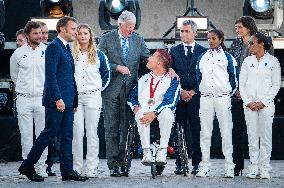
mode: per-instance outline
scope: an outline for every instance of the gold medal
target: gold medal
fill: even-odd
[[[148,105],[151,106],[152,106],[156,103],[155,102],[154,98],[150,98],[148,101]]]

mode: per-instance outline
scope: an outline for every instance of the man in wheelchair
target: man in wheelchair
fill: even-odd
[[[177,103],[180,98],[180,86],[179,81],[175,78],[171,78],[169,74],[169,68],[172,62],[172,58],[168,52],[164,50],[158,49],[148,60],[146,67],[151,70],[151,72],[141,77],[138,81],[138,86],[134,87],[128,98],[128,104],[134,112],[143,151],[143,156],[142,163],[146,165],[152,162],[152,153],[150,149],[150,123],[157,118],[160,130],[160,144],[156,156],[156,163],[162,165],[166,164],[167,148],[172,126],[174,122],[174,111]]]

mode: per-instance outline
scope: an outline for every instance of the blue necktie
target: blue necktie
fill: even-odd
[[[71,49],[69,44],[67,44],[66,47],[69,53],[70,52],[71,54]]]
[[[123,58],[126,63],[128,59],[128,52],[127,39],[124,37],[120,38],[122,39],[122,44]]]

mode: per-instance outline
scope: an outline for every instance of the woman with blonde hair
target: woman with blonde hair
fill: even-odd
[[[75,77],[78,93],[78,108],[77,108],[74,116],[73,139],[73,168],[80,174],[90,178],[96,177],[98,172],[97,171],[99,160],[98,156],[99,150],[99,141],[97,133],[97,129],[102,106],[102,100],[101,93],[108,85],[110,81],[111,73],[107,57],[103,52],[97,49],[94,43],[94,36],[90,27],[86,23],[78,26],[76,38],[72,49],[75,67]],[[87,152],[85,165],[83,162],[83,143],[84,129],[85,127],[87,140]]]

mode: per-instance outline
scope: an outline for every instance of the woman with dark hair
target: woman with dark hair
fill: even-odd
[[[281,80],[281,69],[278,59],[266,52],[270,49],[270,45],[266,36],[261,33],[256,33],[249,39],[249,50],[252,55],[245,58],[242,67],[240,74],[240,93],[243,101],[245,120],[246,118],[249,147],[249,152],[251,164],[249,167],[249,172],[245,177],[253,179],[258,175],[264,179],[270,178],[269,170],[271,170],[270,159],[272,148],[272,126],[275,109],[274,103],[274,99],[280,88]]]
[[[244,150],[243,146],[245,145],[244,141],[246,140],[246,126],[243,108],[243,102],[241,98],[238,85],[235,93],[232,98],[232,109],[233,131],[233,160],[236,165],[234,171],[234,175],[237,176],[242,175],[242,171],[244,168]],[[237,72],[237,79],[244,59],[250,55],[248,46],[248,42],[250,38],[253,34],[257,32],[257,28],[255,22],[253,18],[249,16],[242,16],[235,22],[235,26],[236,32],[238,36],[233,42],[230,48],[229,53],[234,56],[236,60],[238,65]]]
[[[222,138],[222,150],[225,157],[225,173],[224,177],[230,178],[234,177],[234,165],[232,157],[233,150],[232,141],[232,127],[233,127],[231,111],[231,95],[235,92],[236,84],[236,76],[235,71],[236,61],[230,54],[225,51],[224,38],[224,33],[220,30],[215,29],[208,32],[208,40],[210,48],[203,54],[201,55],[197,65],[197,81],[201,97],[200,100],[200,109],[199,113],[201,126],[200,137],[200,144],[202,155],[202,160],[200,164],[200,170],[196,176],[199,177],[208,177],[210,169],[210,156],[211,138],[213,127],[213,122],[215,114],[216,113],[219,123],[220,130]]]

